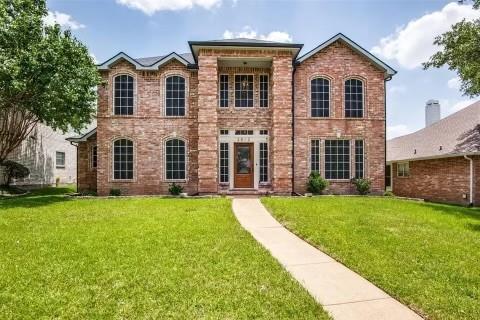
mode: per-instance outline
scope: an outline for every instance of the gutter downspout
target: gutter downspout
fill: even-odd
[[[469,206],[473,206],[473,159],[468,157],[467,155],[463,155],[466,160],[469,160],[470,166],[470,178],[469,189],[470,193],[469,198]]]
[[[292,194],[295,195],[295,110],[294,106],[295,102],[295,80],[294,82],[296,68],[295,61],[293,61],[292,80],[291,84],[292,86],[292,162],[291,166],[292,170]]]
[[[79,160],[78,147],[78,143],[76,144],[72,141],[70,141],[70,143],[71,145],[76,147],[76,191],[78,194],[79,182],[79,178],[78,180],[79,174]]]

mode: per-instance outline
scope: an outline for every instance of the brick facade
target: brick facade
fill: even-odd
[[[470,163],[462,156],[437,159],[409,161],[409,177],[399,177],[397,173],[397,163],[392,163],[392,190],[395,195],[407,197],[422,198],[430,201],[468,205],[470,202],[469,196],[470,190]],[[480,205],[480,156],[472,157],[474,160],[474,197],[472,202],[476,205]]]
[[[295,52],[287,48],[243,48],[233,47],[203,48],[198,51],[194,67],[172,60],[155,70],[141,70],[125,59],[121,59],[101,72],[105,85],[99,87],[97,126],[96,138],[79,144],[80,171],[89,170],[83,162],[88,161],[88,148],[96,143],[98,147],[98,166],[95,173],[82,173],[79,177],[79,185],[83,188],[96,188],[100,195],[107,195],[111,189],[120,189],[123,194],[167,194],[170,181],[165,180],[165,141],[173,137],[181,138],[187,144],[187,179],[179,182],[189,194],[208,194],[229,191],[231,185],[219,182],[219,130],[253,130],[257,136],[262,131],[268,131],[268,181],[257,183],[254,192],[269,191],[279,194],[290,194],[294,192],[304,192],[309,169],[309,141],[311,137],[328,138],[363,139],[365,143],[366,176],[373,181],[373,191],[379,193],[384,189],[385,139],[385,72],[342,42],[337,41],[298,65],[294,65]],[[322,75],[331,79],[331,100],[332,112],[328,119],[309,118],[309,80],[316,75]],[[134,115],[122,116],[113,115],[113,79],[118,74],[130,74],[135,80]],[[349,76],[363,80],[365,91],[365,117],[361,119],[346,119],[343,114],[343,83]],[[165,78],[170,75],[179,75],[185,79],[187,86],[186,116],[182,117],[165,116]],[[130,180],[113,180],[113,142],[120,138],[128,138],[134,143],[134,177]],[[254,92],[254,102],[251,108],[238,108],[234,106],[235,99],[234,78],[236,74],[253,74]],[[221,74],[229,74],[229,108],[219,108],[219,78]],[[268,75],[268,107],[259,107],[259,75]],[[331,181],[331,193],[353,193],[352,184],[348,181]],[[260,141],[261,136],[243,137],[248,141]],[[254,158],[254,170],[258,170],[258,159]],[[257,153],[258,142],[254,142]]]

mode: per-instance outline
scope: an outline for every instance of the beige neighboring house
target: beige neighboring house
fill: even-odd
[[[12,184],[32,187],[50,185],[55,184],[57,177],[61,183],[76,183],[77,175],[76,157],[77,153],[76,148],[67,141],[65,139],[68,134],[63,134],[52,129],[44,125],[38,125],[32,132],[30,136],[13,152],[9,155],[8,160],[13,160],[26,166],[30,171],[29,177],[23,179],[15,180]],[[3,173],[1,177],[3,180]]]

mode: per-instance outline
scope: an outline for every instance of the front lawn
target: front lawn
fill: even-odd
[[[291,230],[330,255],[370,280],[386,291],[411,307],[432,319],[480,319],[480,210],[451,206],[383,198],[347,197],[317,197],[315,198],[263,198],[262,201],[278,220]]]
[[[2,319],[74,318],[81,319],[102,318],[160,319],[327,319],[325,312],[315,302],[249,234],[241,228],[232,214],[230,201],[226,199],[161,199],[157,198],[72,200],[59,195],[44,195],[52,192],[39,192],[35,196],[0,200],[0,314]]]

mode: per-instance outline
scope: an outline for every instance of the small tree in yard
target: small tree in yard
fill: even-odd
[[[1,0],[0,5],[0,165],[4,162],[9,154],[25,140],[38,123],[42,123],[56,130],[67,131],[71,129],[79,131],[89,123],[95,111],[94,101],[96,97],[95,86],[101,82],[94,63],[86,47],[72,36],[70,31],[62,31],[59,25],[47,26],[44,22],[47,12],[45,0]]]
[[[3,166],[4,168],[3,172],[5,185],[8,187],[12,181],[12,179],[19,179],[28,177],[30,173],[28,168],[19,163],[12,161],[8,160],[3,162]]]

